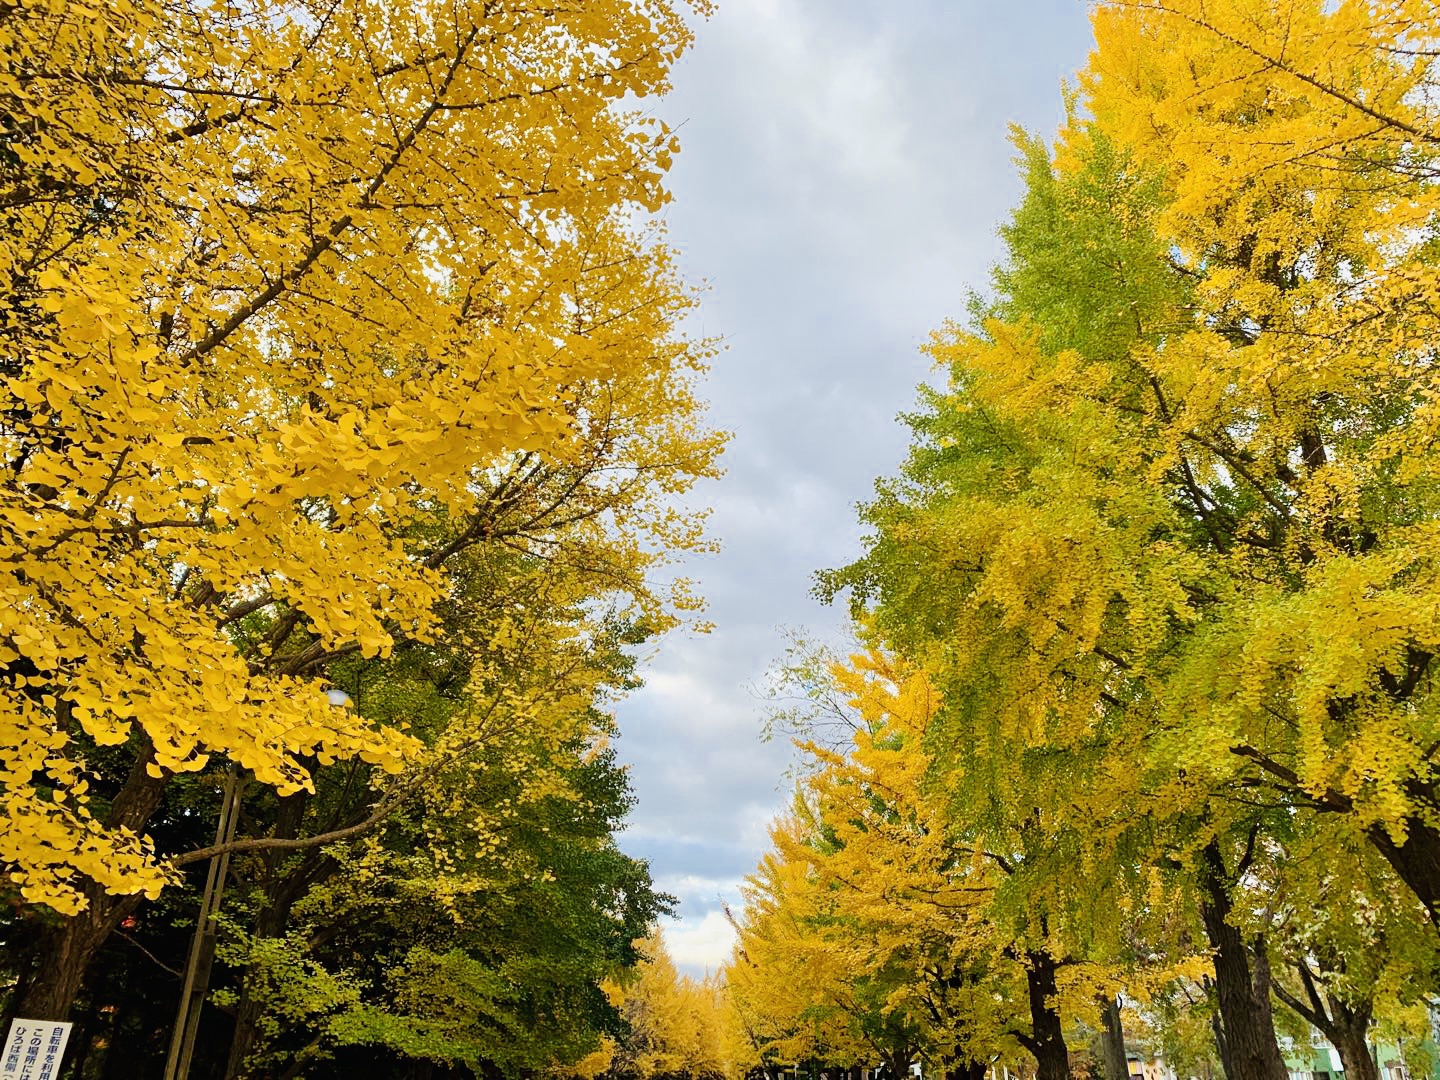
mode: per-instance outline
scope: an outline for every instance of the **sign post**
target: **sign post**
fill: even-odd
[[[0,1060],[0,1080],[52,1080],[57,1076],[72,1026],[70,1022],[17,1019],[12,1020]]]

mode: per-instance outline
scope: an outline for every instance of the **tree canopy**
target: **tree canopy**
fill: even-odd
[[[124,1067],[107,1049],[122,1032],[137,1061],[160,1058],[204,862],[230,854],[215,1008],[206,1011],[206,1066],[232,1076],[344,1066],[363,1047],[404,1060],[510,1072],[574,1065],[623,1025],[600,987],[635,966],[638,939],[670,902],[613,840],[631,796],[609,748],[612,702],[637,684],[636,661],[657,637],[700,611],[686,581],[659,568],[711,542],[681,497],[697,479],[715,476],[724,436],[707,425],[697,386],[714,346],[680,329],[695,293],[679,279],[659,221],[676,135],[648,113],[707,4],[388,2],[27,4],[0,11],[0,273],[1,558],[10,569],[0,584],[0,851],[8,893],[3,923],[6,1014],[77,1019],[76,1042],[97,1070]],[[213,844],[217,780],[235,775],[241,827],[233,843]]]
[[[1433,992],[1440,862],[1433,656],[1436,650],[1432,416],[1437,28],[1432,4],[1136,0],[1095,6],[1096,45],[1055,144],[1016,132],[1025,196],[1001,232],[1007,253],[966,317],[940,328],[926,347],[944,384],[921,389],[907,462],[860,511],[869,532],[862,557],[817,579],[823,598],[847,593],[863,652],[818,676],[869,718],[878,693],[892,702],[856,728],[854,746],[816,752],[801,796],[812,815],[801,850],[782,827],[773,858],[803,858],[795,874],[875,934],[892,908],[918,910],[950,890],[973,889],[977,912],[939,934],[964,987],[998,979],[965,1031],[979,1032],[998,1000],[1000,1044],[974,1043],[985,1062],[1025,1048],[1042,1077],[1068,1075],[1067,1041],[1101,1028],[1118,992],[1140,1020],[1159,1022],[1178,993],[1199,991],[1229,1080],[1286,1076],[1275,1027],[1298,1017],[1326,1032],[1354,1076],[1375,1076],[1371,1026],[1422,1033],[1412,1010]],[[827,867],[898,832],[905,855],[827,883]],[[877,751],[908,760],[910,803],[895,797],[873,766]],[[811,903],[788,923],[814,948],[832,930]],[[775,870],[767,862],[756,879],[755,933],[769,917]],[[932,702],[920,730],[902,726],[916,684]],[[938,1029],[916,1051],[954,1068]],[[881,1014],[903,1016],[906,994],[890,993]],[[897,867],[930,867],[929,882]]]
[[[907,416],[907,458],[860,509],[862,550],[815,580],[818,597],[848,604],[854,647],[796,653],[782,674],[802,704],[772,719],[802,750],[794,796],[744,894],[730,963],[702,979],[680,973],[656,926],[675,904],[615,839],[632,802],[611,714],[655,641],[702,610],[672,561],[712,544],[686,493],[717,473],[726,436],[708,423],[698,385],[717,345],[686,333],[696,294],[682,281],[661,220],[677,135],[652,115],[706,0],[227,0],[32,0],[0,7],[0,709],[0,996],[7,1016],[74,1020],[74,1076],[133,1076],[164,1061],[188,942],[210,982],[194,1071],[231,1078],[391,1074],[694,1080],[871,1068],[979,1080],[998,1065],[1041,1080],[1128,1079],[1127,1032],[1208,1077],[1287,1080],[1286,1038],[1323,1032],[1352,1080],[1379,1080],[1374,1040],[1397,1040],[1417,1068],[1428,1053],[1440,966],[1440,493],[1440,16],[1432,0],[1099,0],[1093,46],[1055,138],[1012,132],[1023,189],[991,279],[924,346],[937,374]],[[206,867],[226,890],[214,922],[194,911]],[[216,835],[221,786],[238,835]]]

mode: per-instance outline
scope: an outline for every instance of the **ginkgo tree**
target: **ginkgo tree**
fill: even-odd
[[[302,1062],[315,1075],[338,1075],[385,1060],[395,1070],[422,1061],[511,1073],[574,1065],[622,1034],[621,1017],[604,992],[605,983],[626,977],[640,957],[635,939],[663,908],[643,864],[619,852],[612,834],[630,799],[612,751],[592,752],[580,740],[552,747],[550,733],[537,726],[495,740],[476,768],[453,771],[444,792],[395,816],[381,836],[331,860],[336,865],[296,902],[282,934],[231,937],[227,956],[244,972],[243,996],[227,993],[221,1003],[249,1007],[230,1047],[227,1076],[260,1076]]]
[[[1150,221],[1164,188],[1102,134],[1078,130],[1071,134],[1069,172],[1056,171],[1043,144],[1021,136],[1027,195],[1004,233],[1010,257],[996,273],[994,299],[976,311],[980,326],[947,328],[930,347],[952,380],[947,391],[923,391],[922,409],[907,419],[916,435],[909,462],[862,513],[873,530],[867,553],[852,566],[820,577],[823,592],[852,588],[852,600],[885,645],[927,669],[943,701],[930,740],[956,831],[1009,867],[996,893],[1001,905],[1051,961],[1131,964],[1158,950],[1132,947],[1126,936],[1161,934],[1160,970],[1187,959],[1166,908],[1180,901],[1197,914],[1218,953],[1218,986],[1234,1047],[1254,1046],[1272,1073],[1282,1067],[1265,996],[1255,994],[1248,949],[1229,920],[1234,883],[1243,876],[1257,821],[1242,805],[1217,800],[1205,753],[1160,722],[1158,680],[1139,661],[1154,656],[1162,673],[1194,618],[1196,598],[1215,588],[1194,548],[1209,537],[1185,512],[1185,464],[1169,465],[1149,441],[1144,403],[1155,390],[1130,355],[1189,318],[1188,285],[1167,263]]]
[[[1157,237],[1174,269],[1194,285],[1195,318],[1134,358],[1155,388],[1143,407],[1154,423],[1153,450],[1186,469],[1189,515],[1212,535],[1203,556],[1225,587],[1195,597],[1203,622],[1168,684],[1166,714],[1192,744],[1310,810],[1338,816],[1371,841],[1436,919],[1440,895],[1440,803],[1437,799],[1437,730],[1430,666],[1437,647],[1435,398],[1437,155],[1440,151],[1436,58],[1440,21],[1432,4],[1394,0],[1249,2],[1245,0],[1141,0],[1102,5],[1095,15],[1096,51],[1081,80],[1098,126],[1163,175],[1168,195],[1156,218]]]
[[[1379,1040],[1409,1048],[1420,1048],[1429,1036],[1429,1002],[1440,944],[1420,907],[1374,847],[1328,818],[1318,818],[1305,830],[1274,846],[1258,865],[1239,918],[1264,933],[1272,959],[1273,992],[1278,1004],[1324,1036],[1337,1052],[1348,1078],[1376,1080],[1380,1071],[1372,1045]]]
[[[953,720],[936,746],[991,795],[956,807],[986,829],[1035,827],[1048,862],[1049,910],[1075,880],[1153,882],[1130,896],[1158,909],[1173,905],[1210,944],[1222,1058],[1231,1077],[1284,1077],[1274,1032],[1267,927],[1249,916],[1250,884],[1302,836],[1368,842],[1435,919],[1435,708],[1429,668],[1435,645],[1433,394],[1434,6],[1402,3],[1134,3],[1100,4],[1095,17],[1097,47],[1055,151],[1022,137],[1027,194],[1005,234],[1010,255],[970,323],[945,327],[928,348],[950,383],[924,396],[910,462],[862,513],[873,532],[862,560],[821,580],[822,593],[848,588],[882,644],[930,672]],[[1330,876],[1300,875],[1316,890]]]
[[[661,906],[644,864],[615,850],[613,832],[630,800],[624,774],[612,763],[610,699],[634,685],[644,611],[600,613],[590,562],[605,552],[567,543],[545,560],[494,544],[474,546],[457,559],[438,641],[396,649],[387,660],[352,657],[329,671],[372,723],[404,724],[424,747],[384,789],[379,807],[368,782],[379,770],[355,760],[315,768],[315,792],[282,796],[252,781],[241,792],[242,849],[230,860],[213,1004],[202,1009],[193,1074],[242,1077],[298,1062],[316,1076],[338,1075],[374,1059],[470,1062],[474,1068],[569,1067],[619,1022],[598,983],[623,978],[636,957],[630,942]],[[92,963],[72,1009],[72,1047],[95,1068],[161,1069],[204,867],[191,862],[185,888],[167,890],[160,903],[133,906]],[[215,815],[213,766],[172,783],[150,825],[169,851],[209,842]],[[26,991],[45,956],[47,916],[42,908],[8,912],[0,922],[0,967],[16,984],[9,1000]],[[384,821],[356,836],[353,825],[370,821],[390,802]]]
[[[698,979],[678,972],[658,928],[652,927],[644,939],[635,943],[641,953],[641,960],[623,984],[612,984],[611,992],[629,1028],[613,1042],[604,1074],[617,1080],[737,1080],[746,1075],[749,1062],[742,1045],[734,1038],[720,982],[713,975]]]
[[[888,961],[875,923],[857,919],[844,905],[833,882],[822,881],[818,867],[824,844],[813,812],[801,797],[793,814],[771,825],[772,851],[767,853],[744,887],[745,905],[736,922],[737,944],[725,972],[725,991],[745,1035],[761,1064],[777,1068],[800,1061],[820,1061],[832,1066],[853,1067],[868,1062],[882,1062],[898,1075],[906,1072],[924,1049],[922,1027],[908,1010],[893,999],[914,981],[909,967]]]
[[[4,217],[0,354],[6,373],[1,429],[0,556],[6,563],[0,631],[0,857],[23,900],[64,914],[50,935],[53,962],[26,995],[27,1015],[63,1016],[88,959],[127,909],[113,895],[156,895],[168,874],[145,829],[173,778],[222,757],[282,795],[312,789],[314,768],[353,757],[397,773],[420,744],[402,730],[328,703],[321,680],[335,662],[434,639],[455,556],[491,539],[544,554],[567,526],[617,538],[609,563],[634,576],[665,553],[701,543],[695,522],[663,500],[712,470],[720,439],[701,425],[691,383],[707,352],[674,329],[690,301],[658,236],[633,223],[661,207],[674,136],[625,102],[659,92],[691,31],[670,3],[389,3],[291,0],[168,5],[143,0],[129,5],[30,3],[0,18],[0,211]],[[122,746],[131,764],[118,783],[90,792],[86,748]],[[663,607],[691,607],[682,585]]]
[[[629,803],[628,789],[607,745],[614,728],[607,706],[636,680],[633,647],[644,640],[643,611],[595,612],[602,595],[617,603],[623,595],[603,593],[591,568],[574,564],[606,553],[568,538],[544,559],[488,543],[456,557],[456,590],[443,609],[448,633],[424,648],[400,649],[387,661],[351,661],[332,672],[362,712],[383,723],[407,722],[424,747],[386,796],[394,803],[384,821],[347,848],[259,849],[232,862],[249,891],[236,898],[252,954],[273,964],[277,939],[300,942],[300,957],[284,955],[378,990],[408,971],[407,949],[420,946],[448,957],[456,1014],[465,1012],[467,987],[481,986],[491,1014],[511,1015],[522,995],[537,1001],[563,998],[570,1021],[548,1023],[553,1038],[525,1042],[502,1026],[465,1025],[443,1015],[433,1018],[434,1037],[410,1044],[431,1054],[490,1063],[568,1064],[564,1050],[605,1029],[598,978],[619,976],[636,957],[628,945],[659,910],[644,867],[614,850],[612,834]],[[274,821],[269,837],[324,837],[376,816],[361,764],[336,764],[317,773],[318,792],[275,799],[261,789],[248,805],[255,821]],[[346,1023],[351,1046],[367,1031],[403,1053],[404,1010],[382,994],[365,1002],[364,1017],[322,1017],[308,1033],[296,1022],[284,1032],[291,1051],[313,1037],[317,1049],[336,1047]],[[236,1075],[253,1056],[260,1026],[273,1026],[278,1002],[265,1000],[263,969],[247,972],[242,962],[229,1069]],[[417,1025],[427,1025],[424,994],[409,1005]],[[510,923],[519,907],[530,911],[523,928]],[[358,945],[350,926],[366,927]]]
[[[831,1062],[884,1060],[899,1073],[916,1057],[947,1076],[981,1076],[992,1061],[1033,1056],[1043,1077],[1068,1075],[1066,1028],[1080,1015],[1093,1020],[1106,967],[1078,956],[1032,896],[1026,910],[1016,910],[1016,882],[1025,875],[1024,855],[992,845],[955,804],[949,774],[932,752],[941,696],[924,671],[872,651],[822,670],[810,662],[793,669],[825,682],[807,695],[829,707],[847,701],[853,738],[849,750],[802,742],[812,758],[794,813],[772,830],[773,849],[752,879],[728,983],[760,1027],[787,1016],[794,1018],[767,1036],[781,1054],[804,1042],[806,1018],[824,1022],[819,1048]]]

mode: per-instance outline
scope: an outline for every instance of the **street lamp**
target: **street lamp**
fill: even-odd
[[[164,1073],[165,1080],[182,1080],[188,1076],[203,1002],[206,993],[218,935],[217,918],[229,863],[229,850],[222,850],[210,859],[197,923],[188,954],[179,1006]],[[237,768],[232,760],[227,770],[214,845],[222,848],[230,844],[234,837],[238,816],[240,787]]]
[[[197,923],[188,954],[177,1015],[167,1058],[164,1080],[187,1080],[204,999],[206,994],[218,936],[217,917],[222,899],[230,855],[228,846],[234,839],[238,818],[241,788],[237,765],[232,761],[227,769],[214,845],[221,850],[210,860]],[[327,701],[333,707],[353,707],[353,701],[345,691],[333,687],[326,690]]]

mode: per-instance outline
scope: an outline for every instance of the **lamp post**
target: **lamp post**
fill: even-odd
[[[177,1015],[172,1034],[163,1080],[187,1080],[204,1000],[206,994],[218,936],[217,917],[223,895],[230,854],[228,850],[222,850],[210,859],[198,920],[188,954]],[[214,845],[223,849],[233,841],[238,820],[241,788],[237,765],[232,761],[227,770]],[[326,691],[327,701],[333,707],[352,707],[354,701],[342,690],[331,688]]]
[[[223,850],[210,859],[198,920],[187,959],[179,1006],[170,1044],[164,1076],[165,1080],[182,1080],[188,1076],[203,1001],[208,989],[208,981],[218,935],[216,919],[222,898],[230,851]],[[232,762],[227,770],[215,840],[216,847],[230,844],[234,837],[238,816],[240,788],[237,766]]]

